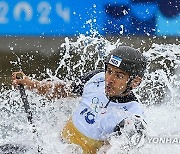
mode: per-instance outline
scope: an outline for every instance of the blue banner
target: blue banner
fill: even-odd
[[[43,1],[45,0],[27,0],[21,1],[17,0],[9,1],[5,0],[0,2],[0,34],[3,35],[73,35],[81,33],[88,33],[93,27],[101,33],[103,28],[102,27],[103,23],[101,19],[103,18],[104,14],[102,13],[103,9],[103,5],[95,0],[88,1],[82,0],[72,0],[74,1],[66,0],[52,0],[54,1],[49,0]]]
[[[103,35],[109,34],[112,35],[148,35],[146,36],[155,35],[159,35],[176,36],[180,36],[180,0],[169,0],[168,3],[164,0],[97,0],[44,0],[25,0],[21,1],[17,0],[10,1],[6,0],[0,1],[0,35],[14,35],[25,35],[30,36],[35,35],[58,36],[62,36],[84,34],[88,34],[95,30],[99,33]]]

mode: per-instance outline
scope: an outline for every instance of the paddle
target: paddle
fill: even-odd
[[[19,84],[18,86],[18,90],[19,89],[22,101],[24,104],[25,111],[27,114],[27,119],[31,126],[32,126],[33,130],[32,132],[36,134],[37,138],[38,136],[38,132],[37,132],[35,124],[33,123],[33,119],[32,112],[30,108],[29,101],[28,103],[27,97],[24,86],[21,84]],[[18,144],[3,144],[5,145],[0,145],[0,154],[23,154],[27,152],[28,150],[25,146]],[[19,72],[16,76],[17,79],[22,79],[23,77],[24,76],[20,73]],[[38,146],[38,153],[42,154],[43,152],[42,153],[43,148],[39,145]]]
[[[20,92],[21,98],[24,105],[25,111],[27,114],[27,119],[30,124],[31,126],[32,124],[33,131],[31,132],[35,133],[38,138],[38,134],[35,124],[34,125],[33,120],[32,111],[31,111],[29,103],[27,97],[24,86],[23,84],[20,84],[19,83],[18,88]],[[16,76],[17,79],[22,79],[23,77],[23,75],[21,73],[17,73]],[[42,153],[42,148],[39,144],[38,147],[38,153]]]
[[[35,129],[35,125],[33,123],[32,112],[31,112],[29,103],[27,99],[27,95],[26,95],[24,86],[21,84],[18,85],[18,89],[19,89],[22,101],[24,104],[25,111],[27,114],[27,118],[29,123],[32,124],[34,129]],[[21,73],[18,73],[16,76],[17,79],[21,79],[23,77]]]

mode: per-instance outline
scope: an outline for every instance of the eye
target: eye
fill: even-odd
[[[124,75],[122,74],[118,74],[120,73],[116,74],[116,78],[119,79],[123,79],[124,77]]]
[[[112,70],[108,68],[107,71],[108,74],[112,74]]]

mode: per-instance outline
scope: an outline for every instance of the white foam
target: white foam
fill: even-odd
[[[80,98],[68,98],[55,101],[50,101],[43,97],[29,91],[26,91],[28,95],[28,100],[33,111],[33,118],[37,128],[38,136],[32,133],[32,128],[28,121],[20,98],[19,91],[13,90],[6,90],[0,94],[0,145],[7,143],[22,144],[28,147],[33,147],[28,153],[34,154],[38,144],[42,146],[44,154],[75,153],[80,153],[81,149],[74,145],[69,145],[62,142],[59,135],[63,127],[73,111],[76,108]],[[172,138],[179,137],[180,133],[180,129],[179,116],[180,118],[179,105],[179,84],[180,86],[179,77],[179,56],[180,46],[176,45],[159,45],[153,44],[153,48],[144,54],[149,57],[150,65],[148,65],[148,70],[145,75],[145,79],[140,86],[135,92],[138,97],[144,105],[147,123],[148,123],[148,132],[147,137],[151,138],[154,137],[159,138],[168,137]],[[60,60],[58,69],[53,73],[48,69],[49,76],[55,79],[60,68],[67,65],[67,71],[75,71],[75,68],[82,65],[80,72],[82,74],[87,59],[94,55],[94,51],[87,53],[87,48],[91,46],[95,46],[95,52],[99,55],[94,64],[94,68],[97,68],[99,62],[110,50],[121,43],[118,42],[114,44],[102,38],[85,37],[84,35],[80,35],[76,42],[71,42],[67,37],[63,46],[65,46],[66,52],[65,57]],[[145,145],[139,148],[130,149],[129,153],[138,154],[162,153],[166,154],[173,153],[179,153],[180,149],[180,144],[170,143],[156,143],[157,141],[150,143],[146,139]],[[120,148],[122,141],[111,138],[111,147],[107,153],[123,153],[127,152],[127,149]],[[65,60],[70,57],[70,48],[74,48],[76,53],[80,52],[81,56],[80,64],[72,65],[75,66],[71,68],[70,63]],[[52,74],[56,75],[54,78]]]

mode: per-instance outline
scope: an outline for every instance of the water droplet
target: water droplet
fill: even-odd
[[[14,48],[12,47],[10,47],[11,52]]]

